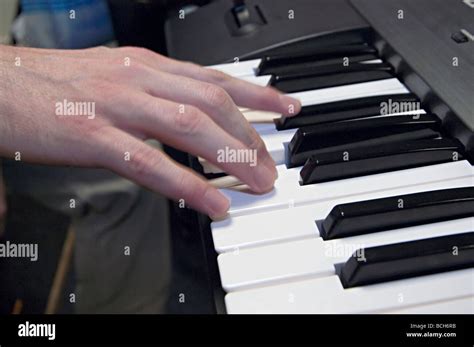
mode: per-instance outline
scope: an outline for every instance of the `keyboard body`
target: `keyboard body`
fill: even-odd
[[[335,205],[347,203],[434,190],[474,186],[474,61],[474,42],[456,42],[460,32],[474,33],[474,9],[461,0],[398,0],[388,1],[366,0],[313,0],[277,1],[253,0],[246,4],[257,11],[259,26],[250,34],[242,34],[230,17],[231,1],[218,1],[189,16],[185,21],[174,19],[167,22],[167,39],[170,56],[207,65],[258,83],[255,69],[259,60],[267,56],[295,55],[312,47],[331,47],[339,45],[367,43],[376,49],[378,58],[393,68],[393,79],[375,80],[351,86],[338,85],[313,93],[305,91],[294,94],[303,99],[303,107],[320,102],[335,102],[360,95],[353,91],[366,88],[365,96],[404,93],[414,94],[419,100],[424,111],[439,118],[443,136],[458,140],[464,149],[464,160],[374,174],[306,186],[299,185],[301,167],[288,168],[281,143],[288,143],[295,134],[294,128],[277,133],[273,124],[255,124],[278,164],[279,175],[274,193],[258,196],[224,190],[232,200],[230,219],[213,223],[205,216],[174,205],[171,226],[182,233],[200,235],[195,241],[203,251],[210,302],[209,312],[229,313],[474,313],[474,290],[472,269],[466,268],[455,271],[354,288],[342,295],[339,279],[333,272],[344,261],[338,257],[328,265],[318,254],[326,252],[359,246],[377,246],[450,234],[446,230],[454,226],[463,232],[474,231],[474,221],[470,214],[457,219],[426,225],[415,225],[351,239],[352,244],[342,239],[330,240],[331,248],[314,235],[317,221],[321,222]],[[196,158],[170,148],[165,149],[174,159],[205,175],[202,163]],[[459,291],[453,290],[451,297],[430,297],[429,293],[440,287],[448,294],[447,283],[459,283]],[[231,64],[239,58],[240,70]],[[327,304],[331,297],[340,304]],[[286,16],[292,14],[299,20],[289,20]],[[313,296],[324,296],[327,300],[316,300]],[[269,260],[273,265],[256,265]],[[321,264],[314,267],[311,262]],[[305,304],[299,301],[303,296]]]

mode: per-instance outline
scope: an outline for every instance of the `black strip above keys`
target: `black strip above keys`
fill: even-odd
[[[328,123],[300,128],[296,132],[288,146],[287,161],[287,166],[292,167],[303,165],[310,156],[341,150],[350,150],[356,148],[379,145],[390,143],[414,140],[434,138],[441,136],[439,130],[441,124],[439,118],[431,114],[425,114],[421,115],[411,115],[379,117],[332,123]]]
[[[406,143],[402,142],[375,146],[358,148],[347,151],[338,151],[312,156],[308,159],[300,173],[303,185],[325,182],[392,171],[456,161],[464,159],[464,151],[462,143],[455,139],[430,139],[428,140],[420,140]]]
[[[380,115],[384,110],[383,106],[386,105],[388,113],[394,113],[410,111],[420,108],[419,99],[413,94],[393,94],[386,95],[344,100],[340,101],[315,105],[304,106],[299,114],[293,117],[284,117],[276,119],[275,123],[277,130],[284,130],[298,128],[306,126],[332,122],[349,120],[366,117]]]
[[[281,92],[288,93],[293,93],[303,91],[334,87],[338,86],[354,84],[393,78],[393,75],[390,69],[383,68],[379,69],[370,69],[359,71],[318,76],[310,76],[303,78],[276,80],[270,84]],[[363,64],[366,65],[377,65],[375,64]]]
[[[384,198],[336,205],[320,225],[320,234],[323,239],[327,240],[359,235],[406,227],[474,216],[474,187],[466,187],[440,190],[404,195],[395,196]]]
[[[396,280],[458,270],[474,267],[474,232],[467,232],[458,234],[374,247],[357,250],[343,266],[340,273],[340,278],[344,287],[348,288]]]
[[[303,52],[294,54],[276,55],[263,57],[261,62],[257,70],[257,75],[273,74],[275,71],[271,69],[282,67],[288,66],[291,70],[291,65],[309,62],[320,61],[330,59],[338,58],[342,61],[343,57],[348,57],[367,54],[372,55],[378,54],[377,53],[376,49],[367,45],[361,44],[354,44],[350,45],[344,45],[316,48],[311,52]],[[278,72],[284,72],[287,70],[283,69]]]

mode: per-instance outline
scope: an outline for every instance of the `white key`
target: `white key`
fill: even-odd
[[[261,114],[257,113],[250,112],[248,113],[243,112],[243,116],[245,117],[247,121],[253,124],[271,126],[275,130],[274,119],[282,117],[280,116],[282,115],[274,112],[266,112]]]
[[[268,133],[272,133],[276,130],[275,125],[273,122],[271,123],[260,123],[252,124],[252,125],[259,134],[262,135]],[[281,116],[279,115],[275,118],[279,118]]]
[[[332,102],[340,101],[342,100],[384,95],[409,93],[405,86],[396,78],[359,83],[320,89],[287,94],[298,99],[299,99],[303,106],[313,105]],[[265,117],[268,112],[264,111],[258,111],[245,109],[241,109],[242,111],[255,117]]]
[[[465,298],[451,300],[440,302],[433,303],[426,305],[422,305],[399,309],[392,311],[388,311],[383,313],[396,314],[474,314],[474,296],[471,295]]]
[[[218,258],[219,269],[222,285],[227,292],[251,288],[257,286],[266,286],[281,282],[286,282],[304,278],[314,278],[328,276],[335,273],[335,264],[344,263],[358,250],[377,246],[455,234],[471,231],[474,224],[474,218],[460,219],[374,233],[326,241],[319,237],[314,236],[301,240],[281,243],[220,254]],[[357,256],[363,258],[363,252]]]
[[[260,134],[261,137],[266,147],[268,152],[271,156],[277,165],[285,164],[286,160],[286,149],[289,142],[290,142],[297,130],[298,129],[287,129],[289,130],[277,131],[273,132],[269,134]]]
[[[375,59],[375,60],[362,61],[358,63],[365,64],[370,64],[383,63],[383,61],[379,59]]]
[[[343,288],[338,276],[333,276],[282,284],[278,285],[235,292],[226,295],[225,299],[227,312],[231,314],[266,313],[292,313],[305,314],[328,313],[363,313],[380,312],[405,308],[470,296],[474,294],[473,269],[466,269],[457,271],[436,274],[347,289]]]
[[[287,169],[284,165],[277,166],[279,176],[275,183],[274,189],[268,193],[259,195],[250,194],[243,192],[225,189],[221,190],[231,201],[229,212],[230,216],[258,213],[274,209],[284,209],[293,206],[298,206],[308,203],[335,199],[347,196],[379,191],[386,191],[392,189],[460,178],[474,177],[474,168],[466,159],[461,161],[441,164],[358,177],[335,181],[301,186],[299,182],[300,178],[299,174],[300,168]]]
[[[218,257],[218,263],[222,286],[226,292],[244,289],[261,285],[268,285],[285,279],[289,277],[294,279],[299,278],[319,276],[329,276],[335,273],[333,265],[329,260],[322,257],[318,257],[317,252],[324,254],[324,247],[319,238],[315,238],[255,248],[239,251],[221,254]]]
[[[261,86],[267,86],[272,76],[270,75],[266,75],[262,76],[245,76],[241,78],[242,80]]]
[[[230,63],[207,66],[207,68],[218,70],[228,74],[234,77],[255,76],[255,71],[258,67],[260,63],[261,59],[252,59],[254,60],[241,61],[237,63]]]
[[[314,220],[323,220],[335,205],[346,203],[406,194],[410,194],[427,191],[472,186],[473,178],[466,178],[409,186],[391,190],[371,192],[359,195],[346,196],[338,199],[329,200],[296,207],[234,217],[230,217],[226,220],[210,223],[215,250],[220,253],[284,241],[290,241],[312,236],[320,235]],[[263,225],[266,227],[254,227]]]

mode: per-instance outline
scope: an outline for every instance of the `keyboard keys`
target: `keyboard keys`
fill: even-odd
[[[363,44],[346,45],[346,49],[308,46],[299,53],[274,54],[269,58],[247,63],[239,68],[230,65],[217,67],[249,82],[264,85],[269,84],[302,100],[303,110],[297,117],[287,118],[274,113],[241,109],[249,121],[266,123],[254,125],[278,164],[289,161],[290,168],[279,165],[279,177],[273,191],[262,195],[249,195],[244,191],[222,190],[231,200],[230,217],[223,221],[212,223],[211,227],[224,289],[232,292],[226,296],[227,313],[450,313],[457,312],[474,313],[472,278],[474,271],[461,267],[472,267],[473,248],[462,248],[464,257],[456,262],[450,257],[449,244],[439,241],[434,253],[427,252],[423,246],[425,240],[447,240],[458,234],[471,234],[471,245],[474,221],[473,214],[419,221],[411,215],[395,224],[376,231],[351,233],[338,238],[326,238],[322,220],[338,205],[424,193],[431,191],[470,187],[472,183],[474,169],[465,159],[460,141],[443,138],[439,120],[433,115],[416,116],[421,123],[390,122],[407,113],[402,110],[381,115],[383,103],[409,104],[413,113],[423,114],[419,101],[392,74],[391,67],[378,59],[376,50]],[[327,127],[327,134],[336,135],[334,142],[322,132],[307,133],[297,147],[293,142],[301,128],[308,130],[312,125],[314,129]],[[369,255],[367,263],[358,262],[346,250],[360,250]],[[302,165],[309,155],[309,161],[301,171],[301,185],[299,184],[300,170],[290,167]],[[336,122],[345,122],[346,130],[337,131]],[[381,263],[386,256],[389,266],[385,273]],[[349,57],[349,66],[342,65],[344,57]],[[439,209],[444,212],[453,210],[450,206]],[[461,199],[471,209],[469,199]],[[340,160],[345,153],[350,158]],[[377,254],[380,249],[390,251]],[[406,249],[405,244],[416,245]],[[447,257],[449,261],[438,261]]]
[[[288,55],[276,55],[263,57],[257,69],[257,75],[284,73],[300,67],[330,64],[340,60],[341,65],[342,65],[344,57],[363,56],[359,59],[369,60],[376,59],[376,50],[372,47],[362,44],[358,44],[354,45],[344,45],[318,48],[314,49],[310,52],[293,53]]]
[[[302,278],[306,276],[329,276],[334,274],[334,267],[330,259],[318,256],[324,254],[324,245],[320,238],[312,238],[285,243],[277,244],[239,251],[221,254],[218,257],[218,262],[222,286],[226,292],[253,287],[260,285],[266,285],[284,280],[290,278]]]
[[[376,237],[369,235],[363,238],[347,238],[337,242],[324,240],[315,236],[292,241],[277,243],[271,245],[245,249],[237,249],[232,252],[219,254],[218,261],[222,284],[226,291],[242,290],[248,288],[257,286],[270,285],[284,281],[293,281],[305,277],[322,277],[331,275],[336,273],[335,264],[344,263],[350,258],[363,261],[366,257],[365,253],[360,250],[383,245],[392,244],[454,234],[471,231],[474,217],[456,220],[388,231],[385,238],[383,234]]]
[[[342,267],[340,276],[343,286],[347,288],[419,276],[474,267],[474,232],[459,234],[375,247],[358,250]]]
[[[342,180],[302,186],[298,183],[300,168],[288,169],[283,165],[277,167],[279,176],[272,191],[264,194],[249,194],[243,191],[237,191],[229,189],[221,190],[232,202],[228,213],[232,216],[261,213],[263,211],[287,209],[293,206],[301,206],[308,203],[330,200],[347,196],[356,196],[360,194],[371,192],[381,192],[404,187],[452,180],[460,178],[472,178],[474,174],[474,168],[467,160],[460,161],[385,173],[351,178]]]
[[[258,77],[252,76],[247,76],[245,77],[241,77],[242,80],[255,84],[261,86],[267,86],[269,83],[271,79],[271,76],[256,76]]]
[[[331,122],[342,121],[365,117],[380,115],[381,113],[382,104],[390,102],[397,104],[410,105],[419,105],[419,100],[415,95],[403,93],[404,94],[378,95],[373,95],[361,98],[345,99],[338,101],[327,103],[314,105],[304,106],[299,114],[294,117],[283,117],[275,120],[275,125],[278,130],[284,130]],[[405,112],[405,108],[396,111]]]
[[[311,156],[304,165],[300,173],[303,184],[311,184],[347,178],[391,171],[399,170],[460,160],[464,159],[463,154],[463,146],[458,140],[452,139],[431,139],[429,140],[421,140],[410,142],[405,142],[379,145],[375,146],[358,148],[347,151],[340,151],[325,153],[318,155]]]
[[[321,104],[348,99],[365,97],[369,96],[386,95],[398,93],[410,93],[396,78],[391,78],[391,79],[353,84],[351,85],[328,88],[316,90],[312,90],[288,94],[291,96],[300,100],[303,106]],[[253,110],[249,112],[263,112]]]
[[[335,206],[320,226],[320,235],[326,240],[381,231],[390,229],[423,224],[452,219],[474,216],[474,187],[460,188],[441,190],[405,195],[395,196],[379,199],[363,201]]]
[[[290,93],[308,90],[312,90],[352,84],[394,78],[390,68],[382,68],[378,69],[372,68],[372,65],[380,65],[378,64],[362,64],[360,65],[367,68],[365,70],[331,74],[327,75],[308,76],[299,78],[287,79],[283,76],[274,76],[271,85],[282,92]]]
[[[288,65],[284,66],[278,66],[264,70],[262,73],[265,72],[268,74],[272,74],[276,75],[296,72],[304,70],[309,70],[321,67],[333,65],[344,66],[348,66],[347,63],[352,64],[360,63],[364,63],[381,62],[378,58],[377,54],[369,53],[362,53],[348,57],[342,56],[338,56],[322,60],[316,60]]]
[[[313,279],[303,280],[276,285],[228,293],[225,298],[226,307],[228,314],[242,314],[257,313],[264,314],[277,313],[326,314],[377,313],[403,309],[419,305],[424,305],[473,296],[473,288],[472,279],[474,275],[474,270],[469,269],[442,273],[359,287],[344,289],[338,276],[332,276]]]
[[[273,75],[270,81],[272,85],[282,82],[297,79],[303,79],[311,77],[323,76],[327,76],[337,74],[345,74],[353,72],[366,71],[384,71],[391,72],[393,71],[392,67],[388,64],[381,62],[377,63],[368,64],[360,63],[356,63],[346,66],[339,64],[335,64],[299,70],[286,73],[278,74]]]
[[[296,201],[296,206],[292,207],[288,205],[283,209],[272,210],[254,214],[250,214],[232,217],[222,221],[216,221],[211,224],[211,228],[214,247],[218,253],[231,252],[235,250],[281,242],[290,241],[312,236],[319,237],[320,233],[314,220],[322,220],[327,217],[333,207],[340,204],[399,195],[454,188],[465,187],[472,184],[472,177],[457,179],[410,185],[389,190],[374,191],[351,195],[300,205]],[[368,239],[378,242],[390,243],[401,239],[403,233],[395,228],[394,233],[386,231],[382,233],[376,233],[350,237],[352,243],[367,245]],[[337,244],[344,242],[349,238],[341,238],[328,241]],[[255,225],[265,225],[265,228],[256,228]],[[461,230],[461,225],[455,225],[456,230]],[[409,234],[414,235],[413,230]],[[431,228],[432,233],[436,231]]]
[[[440,137],[440,121],[436,116],[429,114],[424,115],[409,115],[363,119],[345,122],[327,123],[319,125],[300,128],[298,130],[288,146],[289,153],[288,158],[288,167],[302,166],[308,158],[313,155],[341,150],[349,150],[362,147],[380,145],[387,143],[401,142],[411,140],[434,138]]]
[[[232,63],[220,64],[206,67],[208,68],[217,70],[228,74],[234,77],[255,76],[255,71],[258,67],[262,59],[252,59],[254,60],[240,61],[237,63]]]

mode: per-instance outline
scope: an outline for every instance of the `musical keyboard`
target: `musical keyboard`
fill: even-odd
[[[394,7],[406,9],[404,15],[418,14],[427,1],[414,5],[402,0],[391,2],[387,5],[368,0],[355,0],[351,3],[370,25],[369,31],[356,29],[350,34],[330,33],[318,44],[288,45],[283,49],[256,53],[229,63],[207,66],[253,83],[271,86],[300,100],[303,108],[300,114],[290,118],[268,112],[240,109],[261,136],[277,165],[278,178],[272,191],[261,195],[252,194],[243,186],[221,189],[231,202],[229,214],[224,220],[209,222],[202,215],[200,227],[206,249],[218,313],[474,313],[474,168],[473,164],[474,122],[472,95],[474,43],[468,42],[458,50],[454,41],[446,46],[464,63],[450,78],[450,87],[440,86],[437,77],[426,76],[426,68],[417,68],[421,61],[434,64],[429,70],[444,76],[452,67],[450,59],[443,65],[426,43],[431,22],[420,20],[418,32],[408,32],[414,23],[397,24],[396,19],[388,20],[392,32],[388,34],[375,16],[389,16]],[[220,177],[226,174],[204,161],[190,157],[190,166],[208,177]],[[409,47],[422,40],[419,51],[408,53],[398,39],[402,34]],[[453,5],[465,26],[465,16],[474,17],[473,13],[460,14],[464,6],[460,2]],[[441,13],[446,4],[436,0],[430,4]],[[450,39],[444,37],[432,43],[433,47]],[[454,19],[444,26],[452,31]],[[471,82],[471,89],[466,88],[466,79]]]

